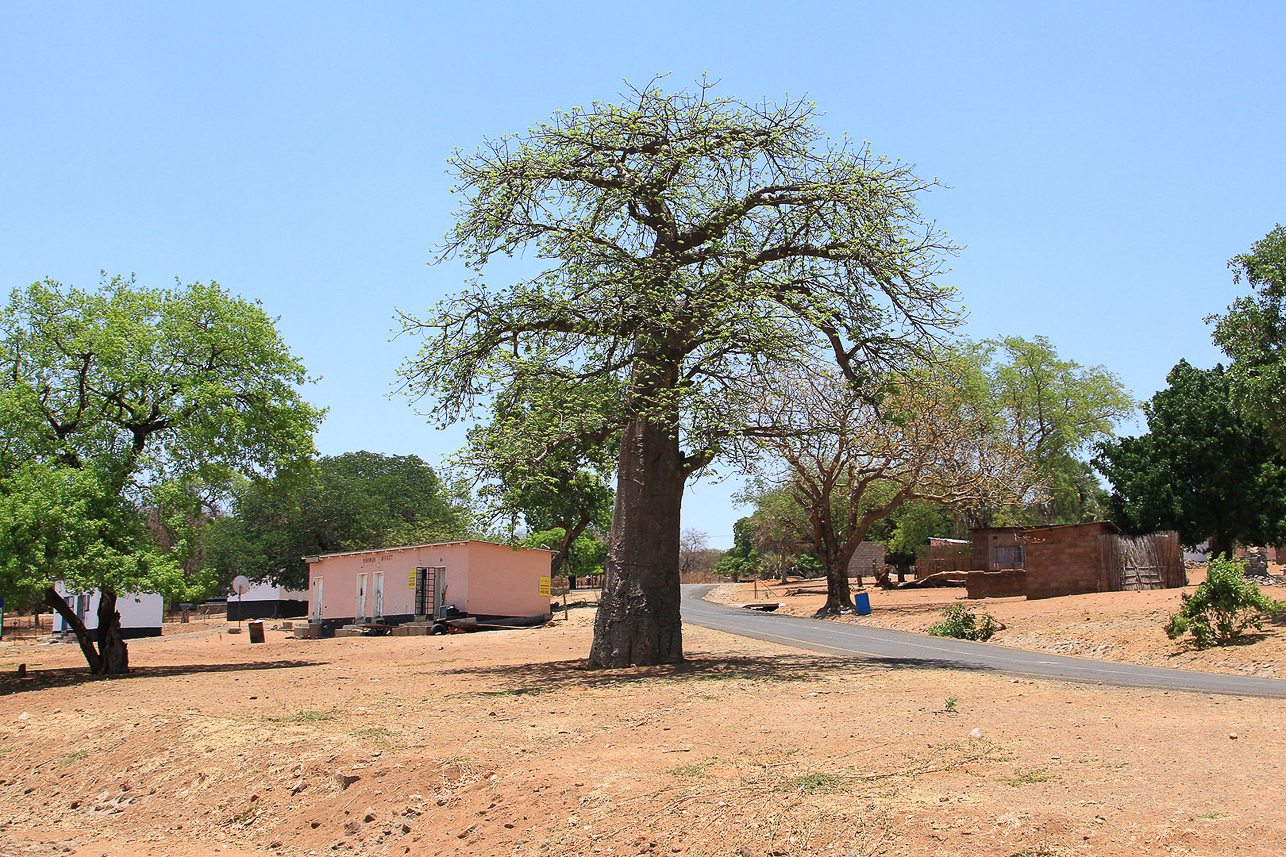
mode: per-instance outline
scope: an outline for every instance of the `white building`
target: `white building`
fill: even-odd
[[[161,635],[164,606],[162,595],[155,593],[125,593],[117,596],[116,607],[121,619],[122,636],[126,639]],[[83,623],[93,639],[97,640],[99,595],[98,589],[79,594],[71,591],[60,581],[55,584],[55,589],[71,609]],[[60,614],[54,613],[54,632],[70,632],[71,628]]]

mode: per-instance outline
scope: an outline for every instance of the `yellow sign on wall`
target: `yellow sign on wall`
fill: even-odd
[[[551,593],[551,576],[542,576],[538,578],[538,595],[549,597]]]
[[[417,569],[412,567],[409,571],[408,580],[408,587],[413,590],[415,589],[416,585],[416,575]]]

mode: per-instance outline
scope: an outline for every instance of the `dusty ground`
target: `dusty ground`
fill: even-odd
[[[1279,855],[1286,851],[1286,820],[1282,816],[1286,732],[1285,701],[1120,689],[921,668],[892,669],[808,654],[688,627],[688,665],[590,674],[580,668],[592,616],[587,608],[554,628],[444,637],[295,640],[278,631],[257,647],[212,625],[130,645],[135,672],[122,680],[87,681],[74,646],[0,645],[0,855],[374,854],[567,855],[597,854],[788,855]],[[28,678],[16,679],[18,662],[28,663]]]
[[[1240,645],[1202,650],[1183,642],[1170,641],[1163,630],[1169,616],[1177,610],[1183,593],[1191,593],[1204,578],[1204,569],[1189,569],[1189,587],[1179,589],[1091,594],[1031,601],[1021,598],[969,600],[963,587],[884,590],[867,586],[873,612],[867,616],[846,616],[831,620],[922,633],[941,618],[942,607],[961,602],[977,613],[988,612],[1007,626],[989,642],[1012,647],[1148,665],[1286,678],[1286,615],[1267,625],[1261,633],[1249,634]],[[785,595],[787,591],[800,587],[799,582],[784,586],[761,583],[721,586],[710,599],[730,604],[775,601],[785,605],[779,612],[810,617],[826,603],[824,594]],[[1278,600],[1286,600],[1286,586],[1265,586],[1262,591]],[[1273,574],[1282,574],[1280,567],[1274,566]]]

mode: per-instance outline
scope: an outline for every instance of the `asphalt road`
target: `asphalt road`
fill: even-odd
[[[714,585],[685,585],[682,589],[682,615],[685,622],[716,630],[830,655],[848,656],[901,666],[977,670],[1070,681],[1183,691],[1286,698],[1286,680],[1261,678],[1151,667],[1041,653],[987,644],[726,607],[702,600]]]

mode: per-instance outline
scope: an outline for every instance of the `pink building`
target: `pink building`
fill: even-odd
[[[462,541],[309,557],[309,620],[323,623],[328,630],[350,623],[377,622],[393,625],[418,619],[467,614],[483,620],[547,620],[550,615],[550,576],[552,552],[477,541]]]

